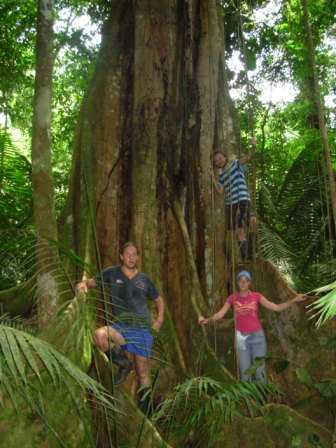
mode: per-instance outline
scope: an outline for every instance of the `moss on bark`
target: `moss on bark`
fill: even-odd
[[[11,317],[20,315],[26,317],[24,316],[29,316],[32,310],[33,306],[36,286],[34,281],[27,281],[23,283],[7,290],[0,291],[0,300],[1,308],[4,313],[9,313]]]

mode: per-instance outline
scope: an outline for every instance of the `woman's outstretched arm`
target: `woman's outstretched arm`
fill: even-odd
[[[302,294],[299,294],[292,299],[287,301],[280,304],[276,304],[270,301],[263,296],[261,296],[260,303],[262,306],[272,311],[280,312],[288,308],[294,304],[294,303],[301,302],[306,300],[306,296]]]

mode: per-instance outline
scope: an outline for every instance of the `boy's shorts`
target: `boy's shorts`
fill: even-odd
[[[110,324],[109,326],[114,329],[124,337],[126,344],[119,347],[133,354],[149,358],[151,355],[153,343],[153,336],[149,328],[145,327],[127,327],[120,324]]]

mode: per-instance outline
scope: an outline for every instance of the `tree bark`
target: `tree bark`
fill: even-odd
[[[37,23],[36,64],[35,89],[33,117],[32,144],[32,178],[34,219],[37,238],[36,250],[37,266],[37,271],[38,321],[40,329],[44,327],[56,305],[58,293],[57,281],[54,274],[56,257],[56,251],[48,240],[57,241],[57,229],[54,206],[54,200],[51,157],[51,117],[53,54],[53,11],[54,5],[52,0],[39,0],[38,4]]]

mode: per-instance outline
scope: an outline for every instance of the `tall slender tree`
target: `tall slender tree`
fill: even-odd
[[[312,75],[313,79],[317,112],[323,148],[324,159],[325,161],[332,209],[335,235],[336,233],[336,187],[329,146],[326,126],[320,89],[316,66],[315,55],[315,50],[313,40],[308,8],[306,0],[301,0],[307,37],[307,43],[309,51]]]
[[[36,65],[32,142],[32,177],[34,218],[37,240],[36,256],[37,260],[37,279],[38,317],[39,327],[43,328],[47,323],[51,312],[55,307],[58,293],[57,282],[53,273],[56,254],[53,246],[49,244],[48,240],[57,241],[57,229],[54,205],[54,195],[52,175],[51,152],[51,123],[53,52],[53,24],[54,4],[53,0],[39,0],[37,16]]]

